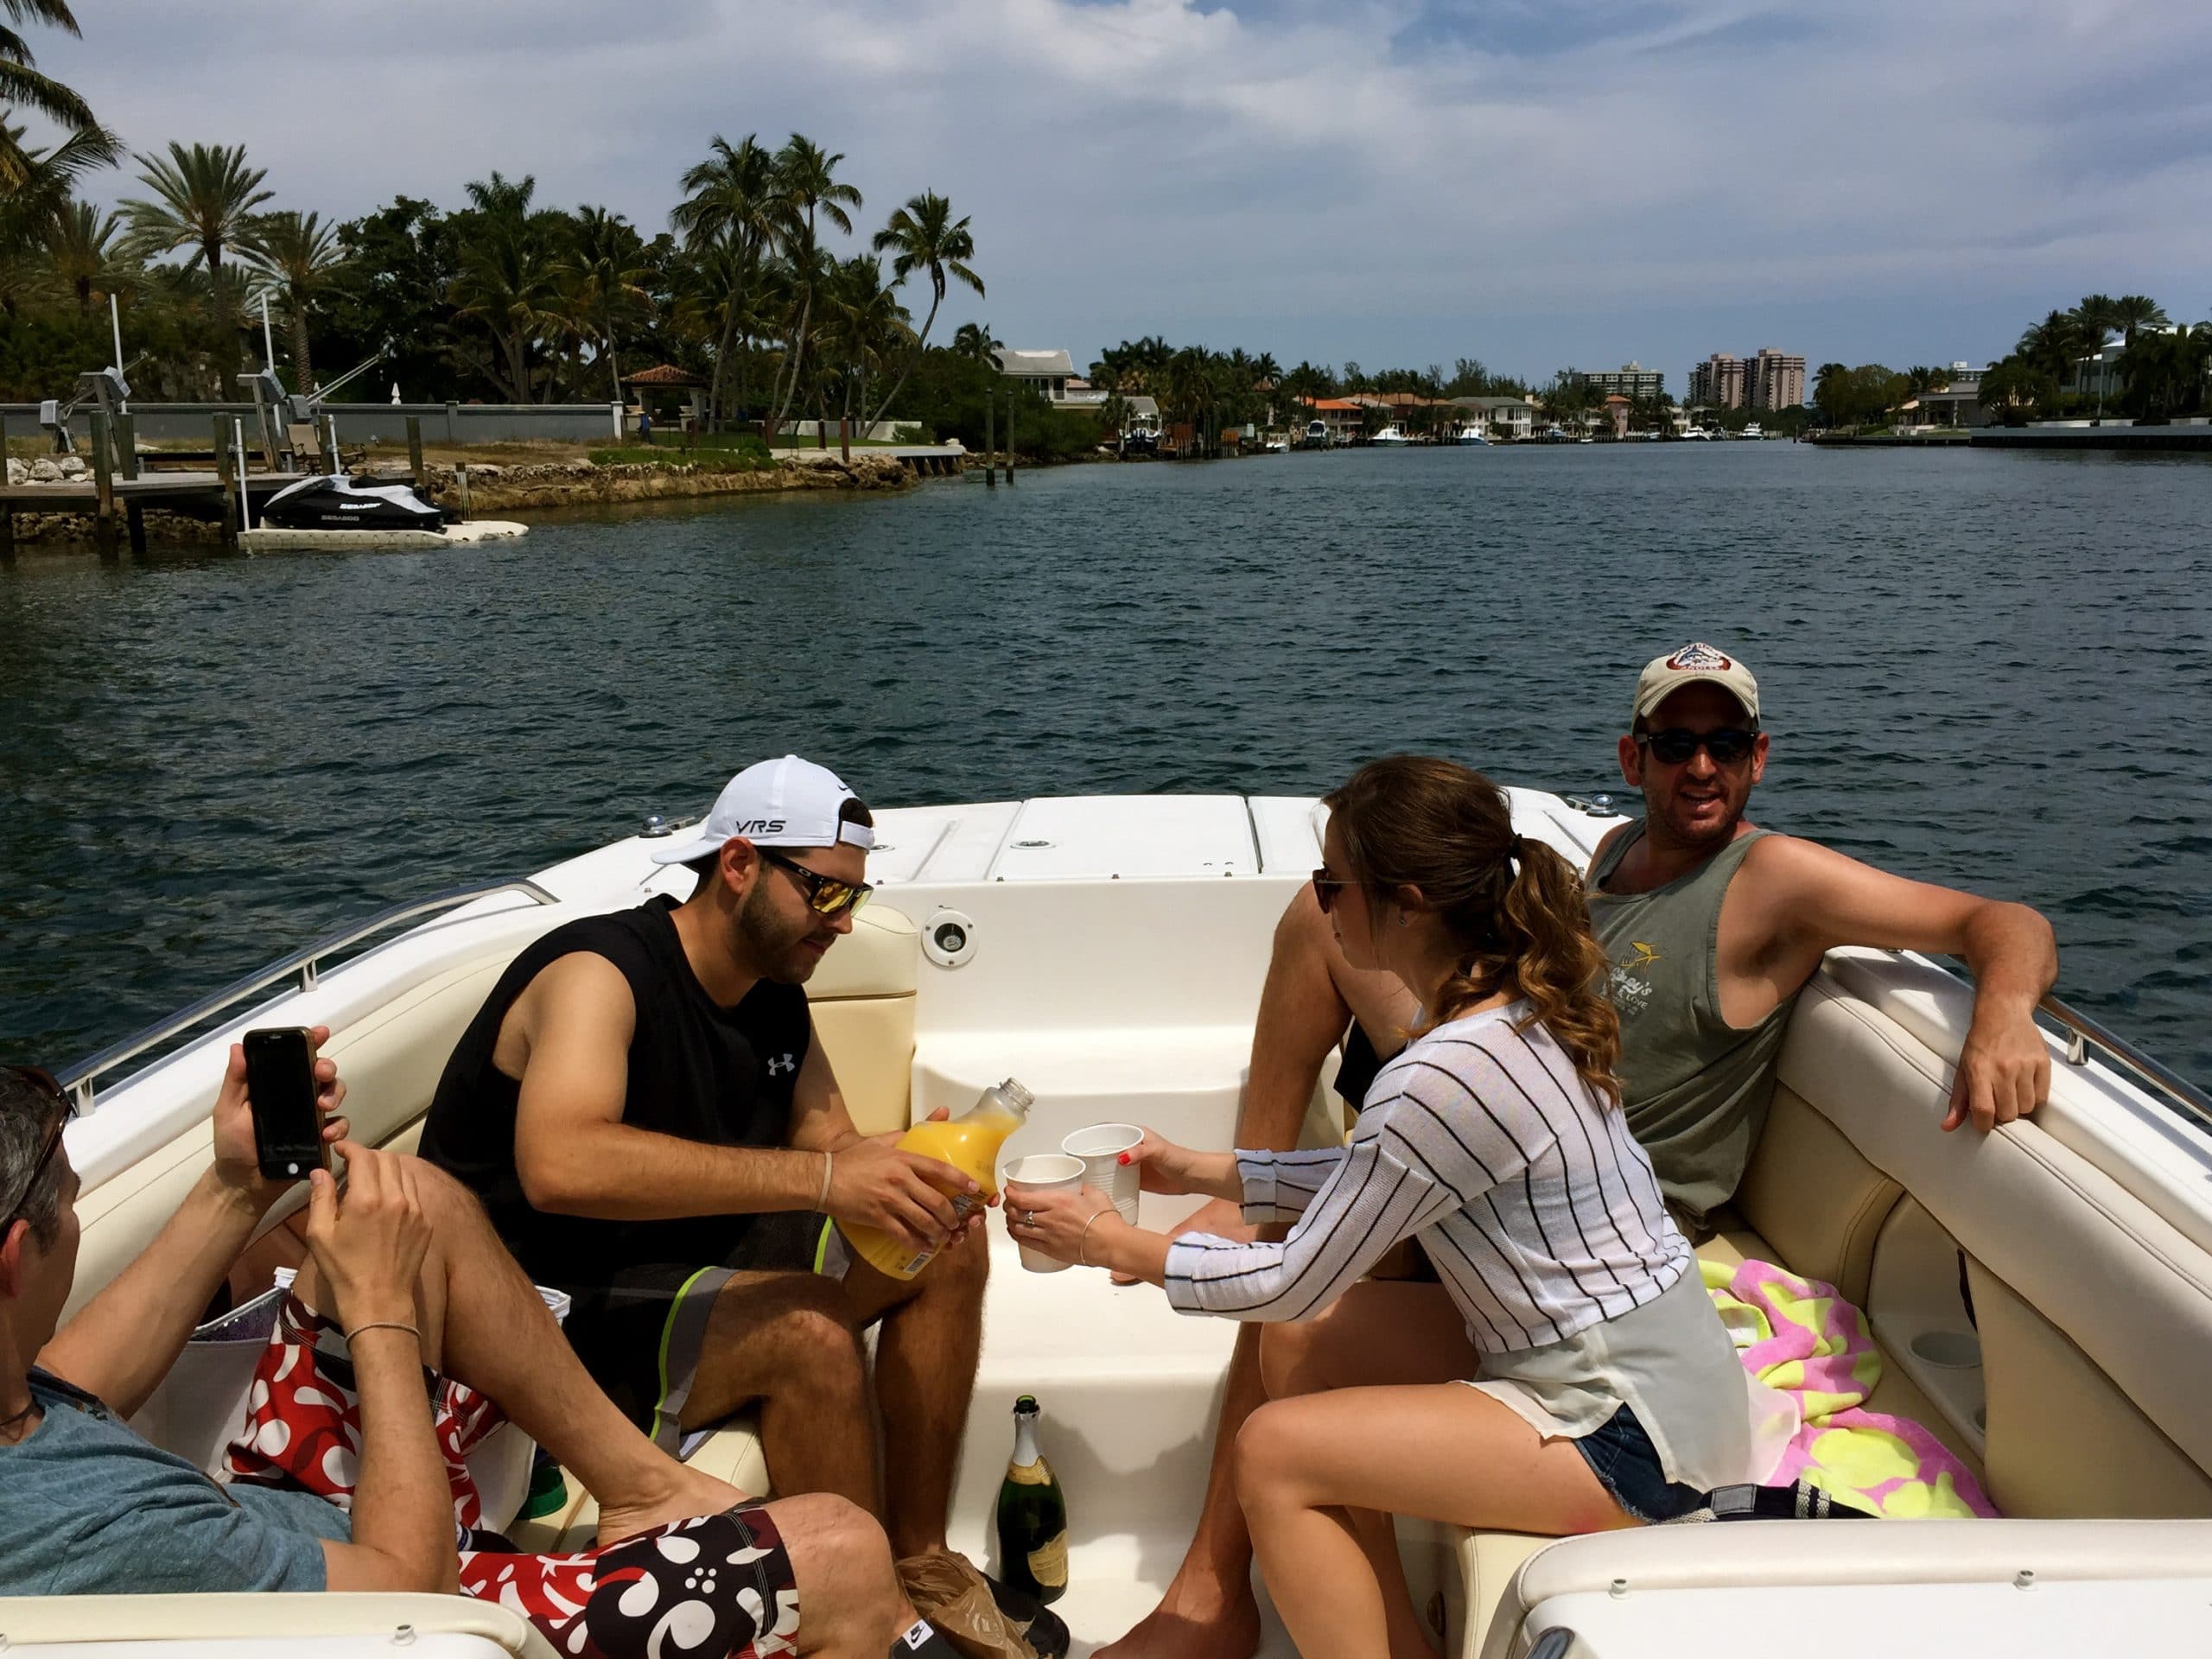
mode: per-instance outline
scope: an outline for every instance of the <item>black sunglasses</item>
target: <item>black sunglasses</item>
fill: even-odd
[[[1676,766],[1688,763],[1702,747],[1718,766],[1737,764],[1751,753],[1758,735],[1757,731],[1730,728],[1700,733],[1679,728],[1638,734],[1636,741],[1647,747],[1653,757],[1665,765]]]
[[[790,873],[802,888],[808,906],[820,915],[834,917],[860,909],[872,895],[873,887],[866,883],[849,883],[810,869],[771,849],[756,845],[754,850],[761,859]]]
[[[29,1083],[53,1100],[58,1109],[39,1158],[22,1191],[15,1196],[0,1224],[0,1236],[13,1224],[35,1190],[61,1142],[63,1128],[74,1112],[68,1095],[57,1080],[41,1067],[11,1066],[7,1069]]]
[[[1311,876],[1319,911],[1325,915],[1329,913],[1334,901],[1335,890],[1352,885],[1349,880],[1332,878],[1325,866],[1314,869]]]

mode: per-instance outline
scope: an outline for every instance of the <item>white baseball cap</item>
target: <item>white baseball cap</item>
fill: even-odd
[[[1760,710],[1758,683],[1745,664],[1706,643],[1691,643],[1671,654],[1652,659],[1643,670],[1637,690],[1632,721],[1649,719],[1669,696],[1687,685],[1700,683],[1714,683],[1731,694],[1742,706],[1754,728],[1759,723]]]
[[[740,836],[757,845],[792,848],[830,847],[843,842],[868,850],[874,846],[874,831],[868,825],[840,819],[842,804],[857,797],[829,769],[792,754],[779,759],[756,763],[737,774],[723,789],[707,817],[686,836],[652,853],[652,861],[660,864],[687,863],[715,853],[730,839]]]

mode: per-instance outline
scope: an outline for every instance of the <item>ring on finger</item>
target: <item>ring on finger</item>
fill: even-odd
[[[1036,1213],[1033,1210],[1025,1210],[1023,1217],[1024,1224],[1033,1227],[1036,1224],[1037,1217]]]

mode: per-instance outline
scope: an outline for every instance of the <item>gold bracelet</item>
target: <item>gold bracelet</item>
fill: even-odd
[[[413,1337],[419,1344],[422,1339],[419,1329],[412,1324],[395,1321],[371,1321],[341,1332],[349,1344],[362,1332],[372,1330],[384,1329],[403,1331]]]
[[[1078,1238],[1078,1263],[1085,1267],[1105,1264],[1092,1264],[1088,1262],[1086,1249],[1088,1232],[1092,1225],[1106,1213],[1118,1213],[1109,1205],[1096,1211],[1087,1219]]]
[[[834,1164],[832,1152],[824,1148],[824,1170],[823,1178],[817,1205],[817,1211],[826,1214],[832,1181]]]

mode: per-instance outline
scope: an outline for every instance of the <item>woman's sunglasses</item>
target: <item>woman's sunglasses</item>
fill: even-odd
[[[1325,866],[1313,870],[1312,880],[1319,910],[1325,915],[1331,912],[1336,890],[1353,884],[1347,880],[1333,878]]]
[[[871,885],[849,883],[810,869],[771,849],[756,845],[753,849],[762,860],[788,872],[802,888],[807,906],[819,914],[831,918],[860,909],[873,894]]]
[[[37,1188],[46,1169],[61,1142],[63,1128],[73,1112],[67,1093],[51,1074],[38,1067],[12,1066],[6,1069],[33,1084],[40,1092],[50,1096],[57,1108],[41,1154],[22,1190],[14,1196],[3,1217],[0,1219],[0,1235],[19,1217],[19,1212]]]
[[[1705,749],[1717,766],[1730,766],[1740,761],[1752,752],[1758,733],[1740,728],[1723,728],[1698,734],[1681,728],[1639,734],[1636,741],[1647,747],[1653,757],[1666,765],[1677,766],[1688,762],[1700,747]]]

